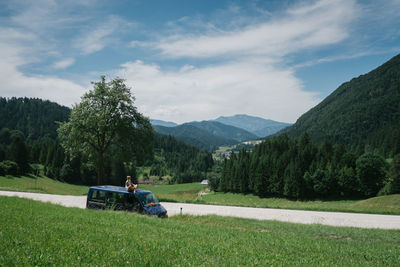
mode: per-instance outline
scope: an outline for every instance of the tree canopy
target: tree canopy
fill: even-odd
[[[151,154],[153,149],[152,142],[153,131],[149,120],[139,113],[134,105],[135,98],[131,93],[130,88],[126,86],[124,79],[116,78],[107,82],[105,76],[101,76],[100,82],[93,82],[94,89],[89,91],[82,97],[81,102],[73,107],[70,117],[68,122],[61,123],[58,132],[61,143],[67,154],[73,156],[79,153],[87,156],[97,164],[97,183],[102,185],[104,170],[104,157],[107,152],[117,153],[123,156],[127,161],[132,160],[136,157],[143,157],[147,154]]]
[[[300,139],[291,138],[286,135],[282,135],[266,140],[262,143],[255,146],[252,152],[242,150],[238,154],[232,153],[229,159],[225,159],[223,169],[220,180],[215,183],[213,189],[225,192],[246,193],[253,193],[262,197],[269,197],[273,196],[297,199],[351,197],[368,197],[375,196],[385,184],[388,165],[383,158],[377,154],[367,153],[358,157],[342,145],[332,144],[328,140],[317,146],[311,142],[310,138],[306,132]],[[392,184],[396,186],[397,177],[396,160],[393,164]]]

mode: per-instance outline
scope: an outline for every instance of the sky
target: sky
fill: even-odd
[[[222,116],[245,114],[283,122],[295,122],[299,117],[321,101],[343,83],[368,72],[400,53],[400,0],[302,0],[298,1],[278,0],[264,1],[216,0],[132,0],[118,1],[96,0],[71,0],[67,1],[45,0],[16,0],[10,1],[0,0],[0,97],[32,97],[51,100],[71,108],[78,103],[85,92],[93,89],[92,81],[99,81],[101,75],[106,75],[107,79],[124,78],[136,99],[135,104],[141,113],[150,118],[179,123],[213,119]]]

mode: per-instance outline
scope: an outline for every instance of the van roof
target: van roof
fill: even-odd
[[[93,186],[89,188],[91,189],[95,189],[105,191],[122,193],[127,194],[133,194],[133,193],[126,191],[128,190],[124,187],[109,185],[103,185],[99,186]],[[150,191],[138,189],[136,191],[136,195],[151,193]]]

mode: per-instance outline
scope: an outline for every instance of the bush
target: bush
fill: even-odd
[[[210,189],[217,192],[219,187],[220,177],[218,174],[212,173],[206,178],[208,178],[209,184]]]
[[[13,161],[7,160],[0,162],[0,175],[6,175],[8,174],[13,175],[17,175],[19,171],[19,169],[17,163]]]

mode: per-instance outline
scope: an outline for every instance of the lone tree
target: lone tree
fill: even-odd
[[[110,151],[110,147],[113,147],[112,152],[122,153],[125,161],[130,161],[135,159],[139,159],[153,153],[153,129],[148,119],[138,112],[134,104],[135,99],[130,92],[130,88],[126,86],[123,79],[117,78],[107,82],[105,76],[101,76],[100,82],[92,82],[94,89],[85,94],[81,99],[81,102],[73,107],[70,117],[68,122],[61,123],[58,132],[61,143],[66,152],[72,156],[79,154],[85,155],[96,163],[97,169],[97,184],[103,184],[104,168],[104,157],[106,152]]]

